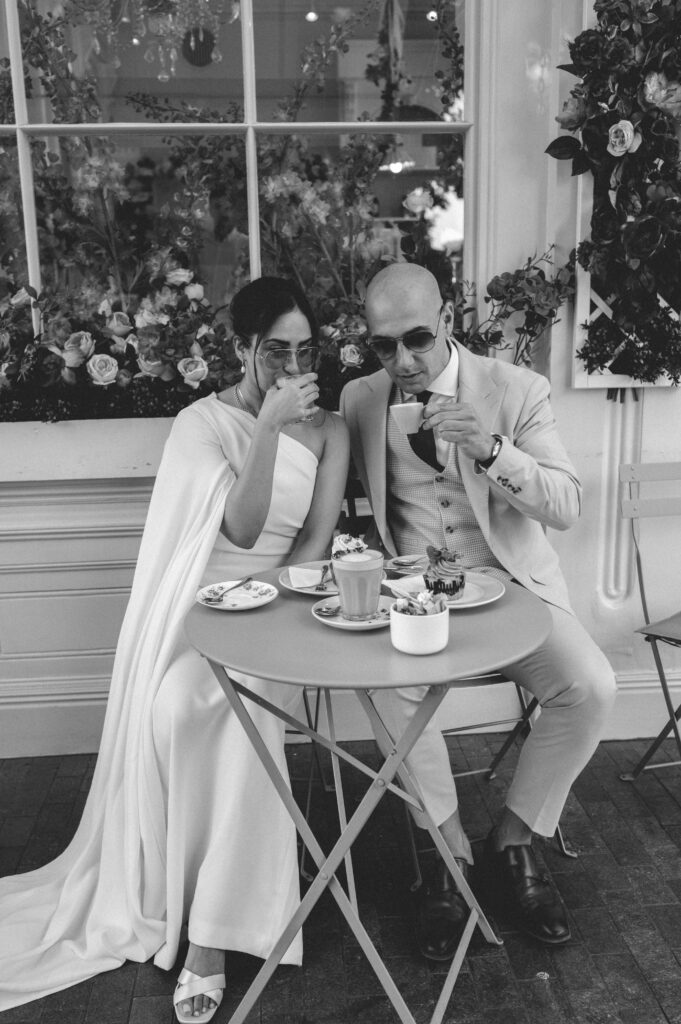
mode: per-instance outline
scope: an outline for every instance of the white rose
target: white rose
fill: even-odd
[[[111,316],[106,325],[109,330],[117,337],[124,337],[132,331],[133,325],[126,313],[122,312],[114,312]]]
[[[633,153],[638,149],[642,141],[641,135],[636,132],[633,125],[630,121],[623,119],[618,122],[609,129],[609,143],[606,150],[612,155],[619,158],[629,152]]]
[[[91,357],[87,363],[87,370],[94,384],[98,386],[107,386],[115,382],[119,371],[119,366],[117,361],[112,356],[104,354],[99,354]]]
[[[23,287],[10,298],[10,305],[15,308],[20,308],[31,303],[31,297],[25,288]]]
[[[402,204],[405,209],[414,215],[418,215],[433,207],[433,198],[430,192],[421,187],[413,189],[404,199]]]
[[[342,365],[346,367],[357,367],[361,366],[364,360],[360,349],[356,344],[349,343],[340,348],[339,357]]]
[[[186,286],[184,290],[185,293],[190,300],[200,301],[204,296],[204,289],[202,285],[197,283],[191,283]]]
[[[204,380],[208,374],[208,366],[204,359],[187,357],[178,362],[177,367],[186,384],[195,389],[198,388],[200,382]]]
[[[165,279],[168,284],[176,286],[187,284],[193,279],[193,272],[182,268],[177,268],[166,273]]]
[[[135,327],[140,328],[147,326],[164,325],[169,322],[169,317],[165,314],[155,312],[147,308],[139,310],[135,316]]]
[[[95,347],[95,342],[90,333],[83,331],[72,333],[65,342],[62,354],[67,368],[76,368],[80,366],[93,354]]]
[[[106,298],[101,301],[97,311],[101,315],[106,317],[110,317],[112,313],[112,308],[111,303],[109,299]]]

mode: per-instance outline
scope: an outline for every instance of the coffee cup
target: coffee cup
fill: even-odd
[[[296,385],[305,374],[288,374],[277,379],[277,386],[281,388],[282,387]],[[300,418],[299,422],[307,422],[313,420],[315,415],[319,410],[318,406],[313,404],[308,407],[308,411]]]
[[[405,434],[417,433],[423,421],[423,403],[418,401],[400,404],[394,404],[390,406],[390,412],[401,431]]]
[[[362,552],[349,552],[331,560],[331,572],[338,591],[340,609],[343,617],[351,621],[363,621],[374,617],[378,609],[382,579],[384,578],[383,555],[377,551],[368,549]]]

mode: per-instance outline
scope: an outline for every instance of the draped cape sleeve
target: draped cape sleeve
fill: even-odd
[[[192,604],[222,520],[226,498],[235,476],[228,460],[229,417],[219,433],[206,399],[179,413],[166,444],[150,502],[129,602],[120,633],[98,761],[82,820],[71,844],[57,859],[36,871],[0,880],[0,1010],[53,992],[120,965],[126,959],[142,962],[156,954],[164,943],[166,834],[164,802],[152,731],[152,705],[157,689],[179,645],[184,644],[183,619]]]

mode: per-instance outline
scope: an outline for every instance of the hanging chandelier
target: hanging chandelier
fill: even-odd
[[[175,75],[180,52],[191,63],[201,66],[222,61],[222,54],[217,44],[221,24],[234,22],[240,15],[239,0],[112,0],[71,0],[70,8],[78,12],[95,29],[94,44],[96,53],[105,55],[117,67],[121,66],[120,48],[125,43],[144,48],[144,61],[158,67],[157,79],[165,82]]]

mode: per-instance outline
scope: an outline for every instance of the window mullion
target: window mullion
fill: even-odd
[[[28,117],[23,68],[20,29],[17,0],[6,0],[6,12],[14,108],[15,112],[18,166],[29,283],[39,293],[41,289],[41,274],[33,173],[30,138],[22,128],[28,124]],[[33,324],[36,334],[40,329],[40,310],[33,310]]]
[[[244,89],[244,118],[246,125],[246,146],[245,150],[250,276],[253,280],[261,275],[261,251],[260,247],[257,144],[256,136],[257,108],[253,12],[252,0],[241,0],[241,22]]]

